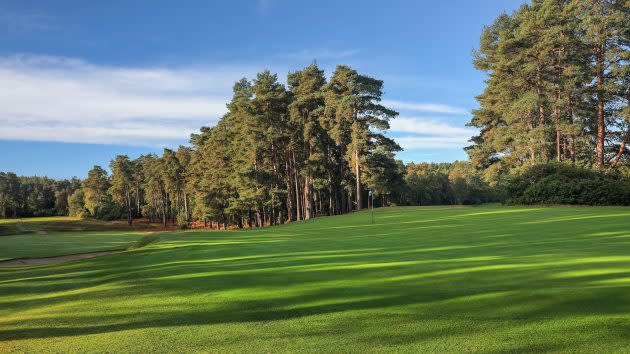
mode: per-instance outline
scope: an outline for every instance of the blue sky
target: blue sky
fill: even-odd
[[[389,133],[406,149],[397,156],[405,161],[450,161],[467,158],[462,148],[475,130],[464,126],[476,104],[474,97],[483,90],[483,74],[472,69],[471,56],[483,27],[504,11],[512,12],[522,1],[495,0],[473,1],[314,1],[309,2],[274,0],[224,1],[0,1],[0,152],[0,171],[13,171],[19,174],[57,177],[84,176],[94,163],[106,166],[114,154],[127,154],[131,157],[187,143],[189,134],[204,125],[213,125],[224,112],[233,82],[244,76],[250,78],[265,68],[277,72],[284,83],[287,71],[300,69],[315,60],[329,75],[337,64],[345,64],[385,82],[384,102],[401,113]]]

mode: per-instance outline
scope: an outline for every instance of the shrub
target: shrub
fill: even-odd
[[[121,218],[124,214],[124,210],[119,206],[109,200],[105,201],[94,217],[98,219],[108,221],[117,220]]]
[[[177,224],[179,228],[183,230],[188,229],[189,225],[189,222],[187,217],[185,214],[179,213],[177,216]]]
[[[564,163],[551,163],[532,166],[520,175],[509,178],[505,187],[507,204],[569,204],[602,205],[630,205],[630,178],[621,171],[601,171]]]
[[[77,189],[68,199],[68,203],[69,215],[84,218],[89,216],[89,212],[86,210],[84,200],[84,193],[82,189]]]

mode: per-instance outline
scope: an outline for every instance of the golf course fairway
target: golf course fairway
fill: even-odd
[[[398,207],[375,209],[373,225],[368,211],[260,229],[225,231],[196,230],[160,233],[156,242],[120,253],[50,265],[0,267],[0,352],[255,352],[463,352],[547,351],[558,352],[630,352],[630,207],[517,207],[483,206],[478,207]],[[0,236],[0,258],[41,257],[128,247],[142,237],[142,233],[97,231]]]

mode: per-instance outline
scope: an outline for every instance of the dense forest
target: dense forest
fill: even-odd
[[[511,15],[503,14],[483,30],[479,48],[474,54],[474,66],[487,74],[486,88],[478,98],[480,108],[473,111],[473,117],[469,125],[479,128],[481,133],[473,139],[473,145],[466,148],[475,167],[484,170],[485,180],[497,182],[504,174],[519,173],[532,164],[563,161],[601,168],[614,168],[628,162],[628,140],[630,132],[630,109],[627,104],[630,97],[630,2],[625,0],[537,0],[530,5],[523,5]]]
[[[190,180],[185,171],[189,167],[191,148],[180,147],[178,151],[165,149],[162,158],[155,155],[145,155],[133,160],[125,156],[117,156],[110,166],[115,173],[110,174],[100,166],[95,166],[84,181],[75,178],[68,180],[54,180],[43,177],[19,177],[12,173],[0,173],[0,217],[15,217],[68,215],[112,220],[124,217],[130,218],[145,217],[153,221],[176,223],[186,227],[192,219],[216,223],[222,219],[209,215],[198,217],[194,202],[195,191],[188,193]],[[480,172],[475,170],[469,162],[441,163],[410,163],[406,165],[399,161],[392,161],[391,170],[378,170],[379,176],[387,180],[387,187],[374,187],[373,202],[376,207],[391,205],[439,205],[476,204],[498,200],[498,195],[482,180]],[[318,206],[315,215],[326,215],[330,210]],[[268,217],[264,222],[270,222]],[[289,221],[285,219],[276,222]]]
[[[82,184],[81,180],[74,178],[67,180],[55,180],[45,177],[32,177],[18,176],[13,173],[0,172],[0,217],[4,218],[30,216],[42,216],[65,215],[69,214],[68,203],[69,197],[77,191],[81,189]]]
[[[285,86],[271,71],[260,72],[253,80],[243,79],[235,83],[228,111],[214,127],[203,127],[191,137],[190,144],[176,150],[164,149],[162,156],[145,155],[131,161],[127,156],[116,156],[110,164],[111,175],[99,165],[90,170],[85,180],[56,181],[40,177],[18,177],[11,173],[0,173],[0,215],[4,217],[65,214],[106,219],[126,218],[130,224],[136,217],[187,227],[192,220],[210,227],[256,227],[350,212],[370,206],[451,204],[474,204],[495,201],[522,204],[565,204],[630,205],[630,109],[627,104],[630,99],[630,2],[619,0],[535,0],[511,14],[503,14],[483,30],[479,47],[474,53],[473,65],[487,75],[486,87],[478,97],[479,108],[474,110],[469,125],[480,129],[467,148],[470,162],[404,164],[394,156],[402,148],[384,133],[398,113],[380,104],[384,83],[340,64],[328,79],[316,63],[288,75]]]

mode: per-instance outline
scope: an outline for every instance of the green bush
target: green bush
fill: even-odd
[[[179,213],[177,216],[177,224],[179,228],[183,230],[188,229],[189,225],[189,223],[188,219],[186,215],[182,213]]]
[[[89,212],[86,210],[84,200],[84,193],[82,189],[77,189],[68,199],[68,203],[69,215],[84,218],[89,216]]]
[[[588,205],[630,205],[630,178],[622,171],[601,171],[564,163],[551,163],[532,166],[521,175],[511,177],[506,184],[506,204],[565,204]]]
[[[117,220],[124,216],[124,210],[118,205],[114,203],[109,199],[102,203],[102,205],[94,217],[98,219],[108,221]]]

